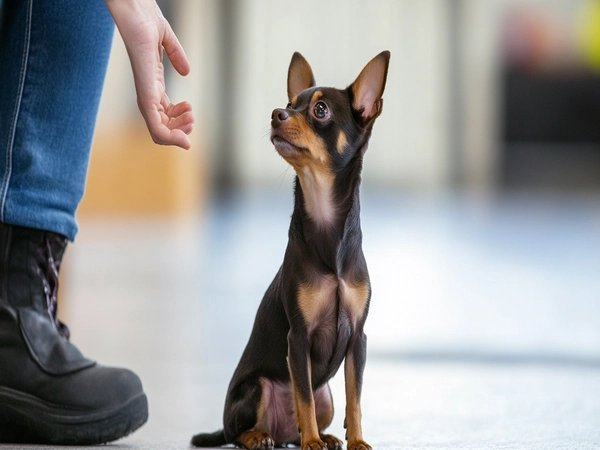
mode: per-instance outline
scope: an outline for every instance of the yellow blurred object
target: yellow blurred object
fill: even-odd
[[[585,61],[588,65],[596,71],[600,72],[600,0],[586,0],[583,4],[579,13],[577,26],[580,50]]]
[[[131,216],[158,215],[178,215],[192,213],[199,211],[202,201],[205,184],[201,175],[202,167],[198,145],[193,141],[192,148],[188,151],[179,148],[159,146],[152,141],[143,122],[132,121],[119,126],[99,126],[95,134],[85,194],[78,212],[79,216],[92,215],[110,215]]]

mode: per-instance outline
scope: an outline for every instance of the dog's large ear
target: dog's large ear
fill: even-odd
[[[290,63],[288,74],[287,84],[288,98],[290,102],[301,92],[306,89],[315,86],[315,82],[311,67],[303,56],[299,53],[295,52]]]
[[[356,80],[349,88],[351,90],[353,102],[353,109],[359,114],[362,121],[366,124],[376,118],[381,114],[383,102],[382,96],[384,91],[391,53],[388,51],[383,51],[372,59],[363,69]]]

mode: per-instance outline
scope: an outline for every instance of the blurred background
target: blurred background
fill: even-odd
[[[362,196],[364,247],[372,278],[373,298],[367,329],[370,353],[365,386],[379,386],[365,393],[367,430],[379,437],[378,445],[455,443],[459,432],[464,448],[480,447],[481,439],[531,448],[546,441],[568,446],[577,436],[600,443],[600,223],[600,0],[356,0],[285,2],[270,0],[175,0],[159,2],[186,50],[193,72],[183,79],[169,67],[166,81],[172,102],[191,101],[196,117],[190,152],[153,145],[137,110],[129,62],[120,37],[116,35],[97,126],[86,194],[79,212],[80,233],[67,256],[63,278],[63,315],[83,351],[103,362],[131,367],[140,372],[152,400],[160,406],[139,439],[186,441],[193,432],[218,427],[227,383],[247,339],[259,300],[282,262],[292,205],[293,170],[277,155],[269,141],[270,111],[286,104],[286,74],[293,51],[300,51],[311,64],[318,84],[345,88],[372,57],[386,48],[392,53],[383,114],[377,121],[365,160]],[[498,416],[522,425],[497,428]],[[333,393],[341,411],[343,386]],[[425,440],[423,428],[437,434],[438,440]],[[397,400],[383,408],[381,399],[391,395]],[[402,419],[402,437],[394,436]]]

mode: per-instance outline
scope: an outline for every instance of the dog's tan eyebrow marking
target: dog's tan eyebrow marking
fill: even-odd
[[[322,91],[316,91],[313,95],[311,99],[310,103],[314,103],[315,102],[320,98],[324,95],[323,94]]]
[[[344,131],[340,130],[337,140],[336,149],[338,153],[342,154],[347,144],[347,137]]]

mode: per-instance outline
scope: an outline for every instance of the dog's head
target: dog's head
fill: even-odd
[[[294,53],[289,67],[287,85],[289,104],[284,108],[275,109],[272,114],[271,127],[271,140],[279,154],[299,172],[309,170],[334,174],[346,167],[358,152],[364,152],[374,121],[382,113],[383,97],[390,57],[390,51],[384,51],[372,59],[363,69],[355,81],[344,90],[326,87],[316,87],[311,67],[300,53]]]

